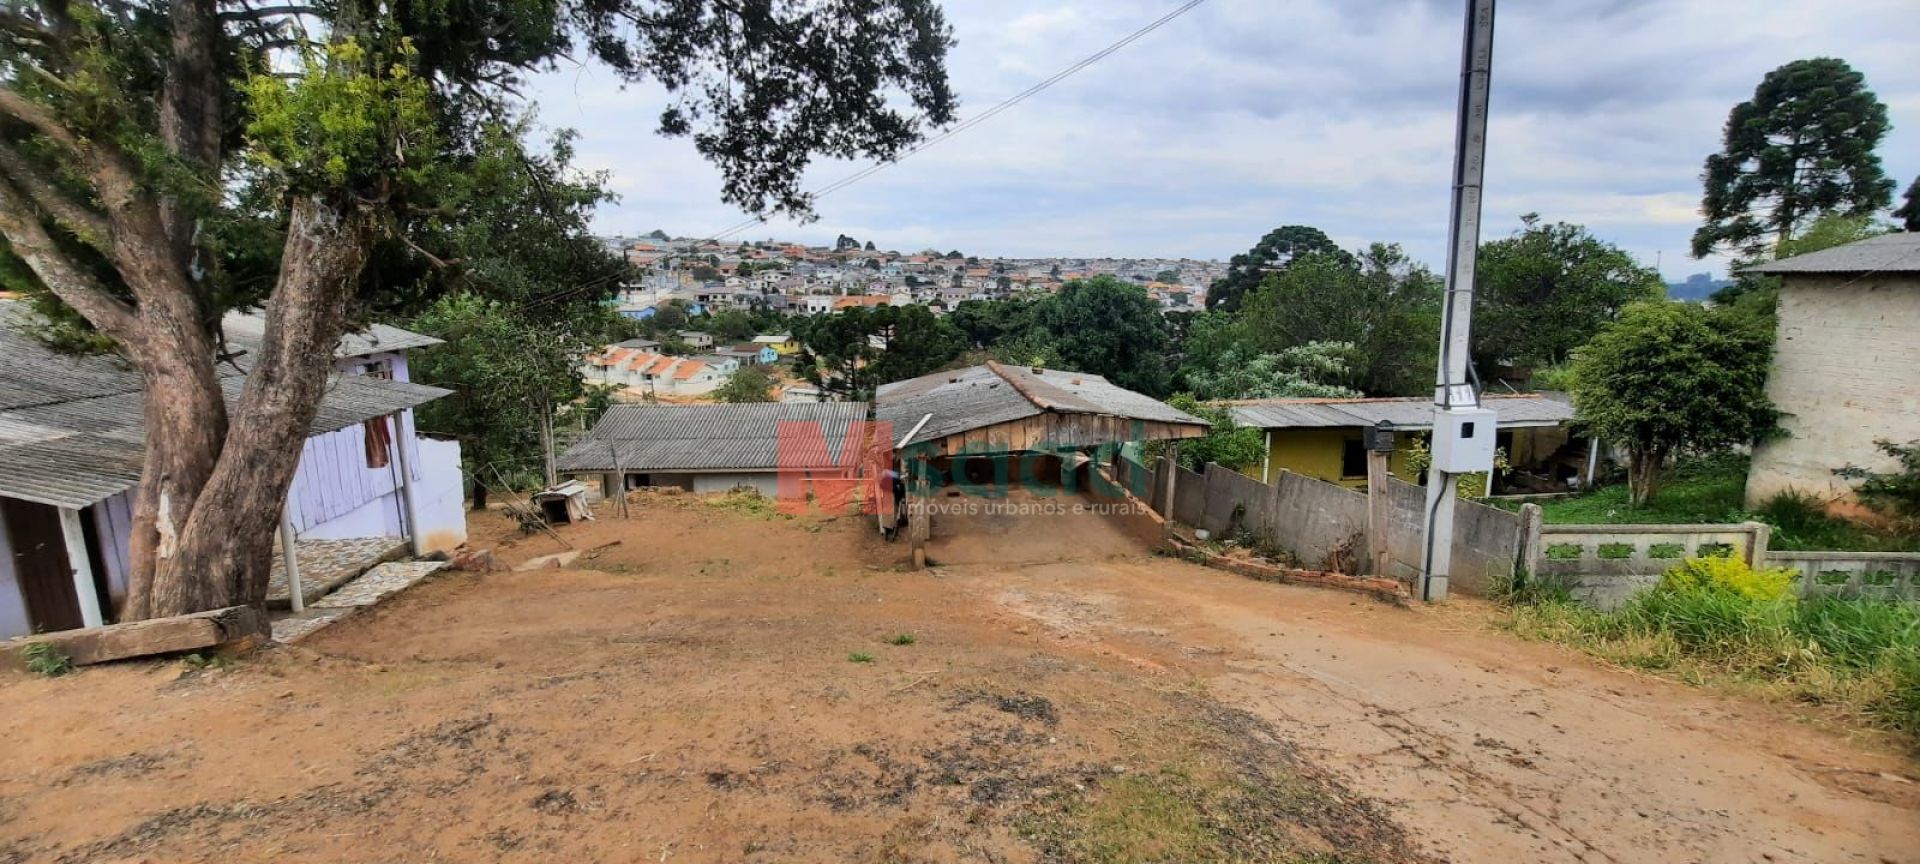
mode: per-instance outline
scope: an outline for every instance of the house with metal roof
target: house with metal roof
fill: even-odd
[[[1428,397],[1390,397],[1382,398],[1294,398],[1225,402],[1236,425],[1263,429],[1265,455],[1261,463],[1241,468],[1243,472],[1270,484],[1281,469],[1360,489],[1366,482],[1366,451],[1363,439],[1367,429],[1384,425],[1394,430],[1398,446],[1389,461],[1390,471],[1413,483],[1419,479],[1406,463],[1408,447],[1431,431],[1433,404]],[[1514,468],[1549,478],[1556,472],[1563,476],[1584,476],[1589,454],[1584,441],[1574,442],[1567,425],[1575,413],[1569,401],[1542,394],[1488,395],[1482,396],[1482,406],[1496,411],[1498,418],[1497,442]]]
[[[0,355],[7,359],[0,381],[0,638],[110,623],[127,590],[133,488],[139,483],[143,459],[142,385],[139,373],[117,356],[71,356],[54,352],[29,333],[35,321],[21,304],[0,302]],[[412,408],[448,394],[446,390],[409,383],[405,351],[439,341],[396,328],[377,327],[343,338],[336,352],[336,368],[307,438],[282,518],[282,552],[293,552],[294,566],[277,568],[280,580],[298,572],[298,548],[304,544],[365,539],[400,548],[410,537],[415,552],[454,547],[465,538],[458,442],[421,438],[413,429]],[[228,402],[237,401],[245,384],[246,358],[262,333],[254,316],[229,316],[221,327],[237,359],[219,368]]]
[[[849,436],[867,416],[867,403],[836,403],[660,404],[620,404],[610,407],[589,434],[557,457],[557,470],[566,475],[601,478],[603,491],[644,487],[675,487],[696,493],[724,492],[737,488],[752,488],[771,498],[779,493],[780,474],[813,474],[841,472]]]
[[[1880,439],[1900,443],[1920,440],[1920,341],[1914,337],[1914,322],[1920,321],[1920,231],[1885,235],[1749,268],[1745,272],[1779,278],[1774,351],[1767,387],[1768,397],[1782,413],[1780,424],[1786,434],[1761,443],[1753,452],[1746,488],[1748,505],[1755,506],[1792,489],[1828,500],[1844,511],[1854,505],[1854,482],[1833,472],[1851,465],[1880,472],[1897,470],[1896,460],[1878,448]]]
[[[1149,498],[1143,448],[1147,442],[1203,437],[1211,430],[1208,422],[1146,395],[1123,388],[1096,374],[991,363],[882,385],[875,395],[875,417],[894,440],[895,455],[905,485],[894,494],[905,497],[906,527],[916,566],[924,563],[929,548],[979,530],[1005,530],[977,521],[971,507],[941,508],[935,497],[1010,499],[1020,503],[1120,505],[1131,495]]]

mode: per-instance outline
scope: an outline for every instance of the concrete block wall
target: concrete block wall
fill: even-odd
[[[1512,578],[1516,567],[1520,566],[1526,537],[1522,515],[1461,498],[1454,509],[1454,537],[1449,575],[1451,589],[1481,596]],[[1383,574],[1411,581],[1419,575],[1424,554],[1426,488],[1389,477],[1390,525],[1388,544],[1392,572]]]
[[[1780,425],[1788,435],[1765,442],[1754,450],[1746,491],[1750,507],[1789,489],[1830,497],[1851,498],[1852,484],[1832,471],[1852,464],[1875,470],[1892,470],[1895,462],[1876,448],[1876,440],[1908,441],[1920,438],[1920,341],[1914,337],[1913,323],[1920,320],[1920,282],[1913,274],[1886,274],[1862,278],[1849,275],[1794,275],[1783,277],[1779,298],[1774,359],[1767,386],[1769,398],[1783,414]]]

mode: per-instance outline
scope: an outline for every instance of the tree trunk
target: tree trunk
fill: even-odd
[[[1630,449],[1628,475],[1630,502],[1634,507],[1646,506],[1655,497],[1664,465],[1665,453],[1664,448]]]
[[[265,601],[274,531],[305,440],[325,390],[335,347],[345,327],[346,308],[360,275],[373,234],[374,216],[357,206],[344,213],[316,199],[295,201],[276,286],[267,304],[265,334],[227,428],[224,444],[207,437],[182,436],[178,429],[148,428],[150,446],[178,448],[184,461],[212,466],[196,494],[187,495],[171,477],[154,478],[150,461],[136,506],[151,506],[150,512],[136,511],[135,523],[150,519],[158,535],[151,576],[143,591],[130,591],[128,607],[148,617],[184,614],[232,605],[257,605]],[[168,390],[148,394],[149,405],[174,406],[183,388],[168,384]],[[150,494],[144,487],[152,479],[160,482]],[[211,370],[211,352],[202,355]]]
[[[488,501],[488,489],[476,474],[471,485],[471,510],[476,511],[485,511]]]
[[[194,313],[186,320],[177,320],[180,310],[142,309],[141,337],[128,346],[143,379],[145,448],[142,477],[134,495],[129,543],[129,587],[119,620],[133,620],[222,607],[218,596],[201,592],[198,585],[162,584],[155,582],[159,564],[178,552],[180,533],[214,469],[226,439],[229,417],[214,363],[211,344]]]

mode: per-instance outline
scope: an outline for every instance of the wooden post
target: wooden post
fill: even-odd
[[[279,531],[291,607],[294,612],[303,612],[305,603],[303,587],[296,550],[296,539],[291,517],[291,502],[284,503],[279,523]]]
[[[405,412],[396,412],[393,416],[397,432],[394,436],[400,471],[400,481],[407,536],[410,552],[414,556],[425,555],[424,539],[420,529],[413,482],[413,468],[410,444],[414,438],[412,430],[405,422]]]
[[[78,509],[62,507],[58,509],[64,543],[77,600],[84,627],[95,628],[103,626],[104,620],[99,596],[94,581],[90,558],[85,541],[81,520],[83,516]]]
[[[1370,449],[1367,453],[1367,514],[1368,562],[1371,576],[1390,576],[1389,537],[1391,514],[1388,486],[1390,452]]]
[[[1177,483],[1180,471],[1178,455],[1179,441],[1176,439],[1170,443],[1167,456],[1169,467],[1166,485],[1166,511],[1163,522],[1163,535],[1172,537],[1177,507]]]
[[[549,489],[557,484],[556,455],[555,457],[551,406],[543,403],[540,420],[540,428],[543,458],[543,472],[546,485]]]

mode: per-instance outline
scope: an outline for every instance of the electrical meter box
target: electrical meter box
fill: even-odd
[[[1496,412],[1482,408],[1436,409],[1431,446],[1432,465],[1445,472],[1458,474],[1483,473],[1493,469],[1495,460],[1497,421]]]

